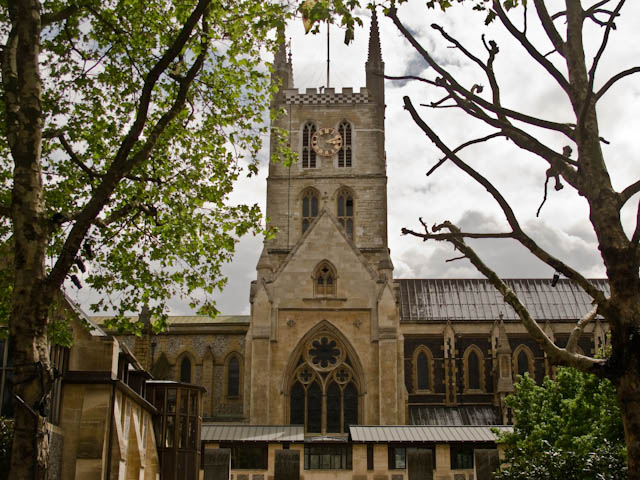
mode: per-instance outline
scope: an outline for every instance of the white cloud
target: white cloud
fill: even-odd
[[[388,176],[389,243],[397,277],[479,277],[467,260],[444,262],[459,255],[446,243],[426,242],[400,235],[402,226],[419,228],[418,217],[423,217],[430,224],[449,219],[470,230],[505,231],[504,216],[488,193],[448,162],[428,178],[424,175],[442,156],[403,109],[402,97],[408,94],[416,105],[439,99],[441,94],[418,82],[396,83],[387,82],[386,141]],[[546,164],[501,138],[465,151],[462,158],[492,181],[511,203],[523,227],[545,248],[588,276],[603,276],[604,272],[588,217],[587,203],[569,186],[558,192],[550,184],[548,198],[538,219],[535,214],[542,199]],[[554,121],[570,121],[572,113],[565,95],[541,67],[533,63],[497,22],[485,29],[482,15],[457,6],[444,15],[437,10],[424,11],[424,2],[409,2],[400,6],[400,16],[417,35],[435,58],[446,63],[468,88],[475,83],[488,84],[483,72],[449,46],[429,24],[437,22],[483,60],[487,55],[481,41],[481,34],[498,42],[500,49],[496,64],[504,105]],[[598,108],[601,133],[611,143],[602,147],[609,165],[614,186],[620,190],[640,177],[637,141],[640,89],[637,75],[622,81],[606,94]],[[601,85],[613,74],[637,64],[640,35],[636,19],[640,17],[640,2],[627,2],[610,40],[596,84]],[[326,39],[323,26],[320,36],[304,35],[301,21],[295,21],[287,30],[293,45],[294,79],[298,89],[326,85]],[[343,32],[335,26],[331,30],[331,86],[358,88],[365,85],[364,66],[366,59],[369,18],[364,18],[365,28],[358,30],[352,46],[343,45]],[[255,267],[261,248],[261,240],[250,237],[241,240],[235,260],[224,270],[229,276],[229,285],[223,294],[216,297],[223,313],[248,313],[249,281],[255,277]],[[554,272],[512,241],[483,241],[472,242],[486,262],[505,277],[550,277]],[[414,74],[433,76],[389,20],[380,16],[381,42],[386,72],[391,75]],[[451,147],[492,131],[454,110],[419,108],[425,119]],[[260,178],[240,183],[233,195],[233,200],[264,204],[266,164],[263,162]],[[531,133],[558,151],[570,142],[557,134],[530,128]],[[586,37],[586,59],[593,59],[603,31],[600,27],[592,27]],[[543,32],[530,21],[529,33],[544,54],[552,49]],[[634,229],[637,196],[623,209],[622,218],[628,230]],[[556,54],[548,56],[561,72],[566,70],[561,57]],[[184,312],[184,308],[176,306],[174,312]]]

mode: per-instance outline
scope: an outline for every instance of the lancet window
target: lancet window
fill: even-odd
[[[517,375],[524,376],[525,373],[529,373],[530,377],[534,375],[534,366],[533,355],[528,347],[524,345],[520,345],[514,352],[512,362],[514,369],[514,378],[516,374]]]
[[[304,125],[303,129],[302,140],[302,168],[316,168],[316,153],[312,147],[311,140],[316,130],[315,123],[309,122]]]
[[[470,391],[485,391],[485,384],[484,377],[485,373],[484,362],[484,357],[480,349],[476,345],[472,345],[466,349],[463,357],[464,367],[464,380],[465,390]]]
[[[307,433],[325,434],[330,433],[348,433],[348,425],[357,425],[359,421],[359,385],[350,359],[343,345],[329,333],[320,333],[307,342],[299,359],[291,381],[290,394],[290,423],[304,425]]]
[[[345,167],[352,167],[352,128],[349,122],[343,121],[339,126],[339,133],[342,138],[342,146],[338,153],[338,167],[342,168]]]
[[[421,345],[414,351],[413,358],[413,387],[414,391],[419,392],[429,391],[433,389],[433,357],[431,351],[423,345]]]
[[[191,373],[192,367],[190,358],[186,355],[184,355],[180,363],[180,382],[191,383]]]
[[[314,189],[310,188],[305,190],[302,197],[302,233],[304,233],[308,228],[313,221],[318,215],[319,203],[318,192]]]
[[[338,192],[337,199],[337,216],[338,220],[345,229],[348,237],[352,240],[354,239],[354,201],[352,192],[344,187]]]

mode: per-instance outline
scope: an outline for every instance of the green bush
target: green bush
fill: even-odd
[[[13,435],[13,420],[4,417],[0,417],[0,472],[8,472],[9,470],[11,458],[11,450]]]
[[[610,382],[571,368],[559,367],[556,380],[546,378],[540,387],[526,374],[516,383],[516,392],[507,398],[507,403],[513,410],[515,423],[513,433],[500,435],[505,447],[505,459],[508,465],[495,475],[497,480],[620,480],[627,479],[625,442],[621,416],[614,387]]]

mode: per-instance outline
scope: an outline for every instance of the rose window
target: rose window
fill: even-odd
[[[308,358],[310,362],[316,369],[325,370],[330,370],[337,366],[342,360],[342,351],[335,340],[327,336],[322,336],[312,341],[308,349]]]

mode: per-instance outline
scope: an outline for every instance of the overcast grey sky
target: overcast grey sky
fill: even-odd
[[[409,95],[415,105],[439,100],[441,93],[418,82],[386,81],[386,143],[388,180],[389,244],[397,278],[478,278],[479,274],[467,260],[444,262],[456,255],[449,244],[430,242],[400,235],[401,227],[420,228],[418,218],[423,217],[429,226],[447,219],[468,231],[506,231],[503,215],[487,192],[452,165],[445,164],[428,178],[424,175],[442,156],[402,108],[402,96]],[[587,276],[603,277],[604,270],[588,218],[588,205],[569,186],[557,193],[550,184],[548,198],[539,217],[535,216],[543,196],[546,164],[501,138],[465,150],[461,157],[494,182],[511,203],[521,223],[540,244]],[[432,55],[444,63],[468,87],[476,83],[487,83],[481,71],[448,45],[430,25],[437,22],[480,58],[487,58],[479,37],[484,33],[499,44],[500,50],[495,66],[505,106],[554,121],[571,121],[571,108],[563,93],[541,68],[528,58],[497,21],[485,28],[484,15],[456,5],[445,16],[437,10],[426,10],[423,0],[402,5],[399,9],[401,18]],[[600,101],[598,110],[601,133],[610,143],[603,148],[614,186],[620,190],[640,177],[637,142],[640,131],[640,74],[618,82]],[[617,72],[640,63],[640,1],[625,4],[596,78],[596,89]],[[224,292],[215,297],[222,314],[249,314],[249,282],[255,278],[255,266],[262,247],[262,238],[247,236],[238,243],[236,259],[223,270],[230,280]],[[322,26],[320,35],[305,35],[299,19],[288,26],[287,37],[291,37],[295,88],[302,89],[326,85],[326,27]],[[363,87],[369,25],[369,11],[362,10],[365,27],[357,30],[353,45],[343,45],[343,31],[331,26],[331,87]],[[551,277],[554,272],[511,241],[478,240],[473,244],[489,266],[505,277]],[[414,74],[433,78],[433,74],[387,18],[380,16],[381,45],[386,74],[392,75]],[[491,132],[487,127],[452,109],[422,109],[423,117],[451,147]],[[267,163],[265,154],[260,175],[239,182],[231,201],[265,204]],[[550,44],[533,20],[535,12],[531,8],[528,32],[543,53],[551,51]],[[594,26],[589,28],[585,41],[588,59],[592,59],[601,39],[602,28]],[[542,131],[535,131],[536,135],[558,151],[567,143],[564,138]],[[628,202],[622,216],[628,230],[633,228],[638,196]],[[188,302],[171,302],[172,314],[189,314]],[[67,292],[85,306],[88,292],[78,292],[72,287]],[[549,56],[561,71],[566,71],[558,54]],[[565,2],[553,0],[547,2],[552,13]]]

